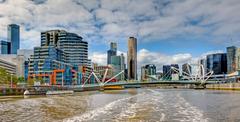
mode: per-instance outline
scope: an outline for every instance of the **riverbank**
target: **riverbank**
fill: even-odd
[[[240,83],[225,83],[223,84],[210,84],[206,85],[206,89],[215,90],[240,90]]]
[[[25,90],[24,88],[0,88],[0,96],[4,96],[13,95],[23,95],[23,94]]]
[[[116,90],[132,88],[147,88],[152,87],[162,89],[196,89],[196,86],[192,84],[193,85],[179,84],[146,84],[142,85],[131,85],[121,86],[121,89],[120,86],[107,86],[105,90],[112,89]],[[46,92],[50,90],[51,91],[56,90],[54,91],[63,90],[71,90],[75,92],[92,91],[100,90],[102,88],[96,87],[89,87],[83,88],[71,86],[63,86],[65,87],[57,86],[41,86],[39,87],[31,87],[27,88],[30,91],[36,95],[42,95],[46,93]],[[240,83],[226,83],[224,84],[208,84],[206,85],[206,89],[215,90],[240,90]],[[23,95],[24,92],[26,88],[4,88],[0,88],[0,96],[19,95]],[[203,89],[202,87],[201,89]],[[116,87],[118,88],[115,88]]]

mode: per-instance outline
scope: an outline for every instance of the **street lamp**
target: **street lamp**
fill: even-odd
[[[12,78],[13,74],[11,74],[11,89],[13,87],[13,83]]]

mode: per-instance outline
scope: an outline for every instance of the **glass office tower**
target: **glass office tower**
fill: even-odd
[[[118,55],[117,54],[117,44],[115,42],[111,42],[110,45],[110,50],[107,51],[107,64],[111,64],[112,60],[111,62],[111,57],[114,56]]]
[[[10,53],[13,54],[17,54],[17,51],[20,47],[20,32],[19,28],[20,29],[19,25],[14,24],[10,24],[9,26],[8,24],[8,42],[12,43],[11,44],[10,49]]]
[[[226,53],[219,53],[217,54],[213,54],[207,55],[207,61],[206,63],[208,72],[209,71],[213,71],[214,74],[226,74],[227,72],[227,57]]]
[[[0,45],[0,52],[1,50],[0,54],[10,54],[10,44],[12,43],[5,41],[1,40]]]

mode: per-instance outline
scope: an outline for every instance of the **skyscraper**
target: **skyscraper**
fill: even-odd
[[[228,73],[232,73],[236,71],[240,68],[240,49],[234,46],[230,46],[232,47],[227,47],[227,71]]]
[[[206,65],[207,67],[208,72],[211,71],[213,71],[214,74],[225,74],[227,71],[227,58],[226,53],[216,53],[218,54],[213,54],[207,55]]]
[[[115,42],[111,42],[110,45],[110,50],[107,51],[107,64],[111,64],[111,58],[112,56],[116,56],[117,54],[117,44]]]
[[[171,78],[171,65],[163,65],[163,77],[164,79],[168,79]]]
[[[178,77],[175,75],[179,75],[179,65],[177,64],[172,64],[170,65],[163,65],[163,78],[169,80],[174,78],[171,77],[175,76],[173,77]]]
[[[128,54],[127,61],[128,59],[127,63],[128,67],[127,65],[128,71],[128,79],[131,80],[137,80],[137,39],[133,37],[129,37],[128,42]]]
[[[192,69],[190,64],[188,63],[186,63],[182,65],[182,75],[185,76],[190,76],[192,73]]]
[[[122,53],[121,55],[117,56],[111,56],[111,66],[113,67],[114,71],[114,75],[115,75],[124,70],[125,70],[125,62],[124,64],[125,60],[124,62],[125,59]],[[125,73],[123,73],[116,78],[119,80],[124,80],[125,79],[124,74]]]
[[[73,65],[87,65],[88,63],[88,42],[83,41],[82,37],[77,35],[78,34],[68,32],[64,30],[48,30],[50,31],[42,32],[41,33],[41,47],[48,46],[56,47],[57,48],[62,51],[63,51],[63,54],[60,60]]]
[[[81,83],[76,79],[79,78],[76,74],[76,72],[80,71],[80,67],[83,66],[88,66],[89,62],[88,57],[88,42],[84,41],[83,41],[82,37],[77,35],[78,34],[68,32],[64,30],[48,30],[50,31],[42,32],[41,35],[41,47],[35,47],[34,50],[34,55],[31,56],[29,61],[28,64],[28,77],[29,79],[33,78],[37,75],[41,75],[38,77],[43,77],[45,82],[51,84],[61,84],[62,82],[62,77],[64,80],[64,84],[70,84]],[[44,74],[44,73],[48,75],[48,77],[45,76],[47,75],[42,76],[41,73]]]
[[[141,69],[141,80],[144,81],[150,78],[149,76],[156,76],[156,66],[153,64],[147,64],[149,65],[142,66]]]
[[[0,52],[1,50],[0,54],[10,54],[11,49],[10,51],[10,49],[11,43],[6,41],[1,40],[0,43]]]
[[[11,24],[9,25],[8,26],[8,42],[12,43],[11,44],[10,49],[11,49],[10,53],[13,54],[17,54],[17,51],[20,47],[20,33],[19,28],[21,28],[17,25],[15,24]]]

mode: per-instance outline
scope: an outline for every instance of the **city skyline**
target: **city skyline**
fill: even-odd
[[[189,1],[173,1],[169,0],[165,1],[127,1],[115,1],[112,3],[106,0],[86,1],[79,1],[75,0],[71,1],[57,0],[58,1],[48,0],[36,0],[30,1],[22,0],[16,1],[8,0],[0,1],[0,40],[6,40],[7,34],[6,25],[15,23],[20,25],[21,39],[20,44],[22,48],[33,49],[34,46],[40,46],[40,40],[39,36],[41,32],[54,29],[62,29],[81,35],[89,44],[89,56],[95,62],[102,64],[106,64],[108,46],[111,40],[117,42],[119,51],[126,55],[127,51],[127,41],[128,37],[133,36],[138,39],[138,68],[148,63],[156,65],[159,71],[164,63],[177,63],[182,64],[206,54],[218,52],[226,52],[226,47],[232,45],[239,46],[238,42],[239,38],[238,34],[239,30],[238,17],[232,14],[239,9],[237,0],[223,1]],[[63,10],[62,5],[66,5]],[[208,6],[206,10],[204,6]],[[227,20],[231,17],[231,21]]]

